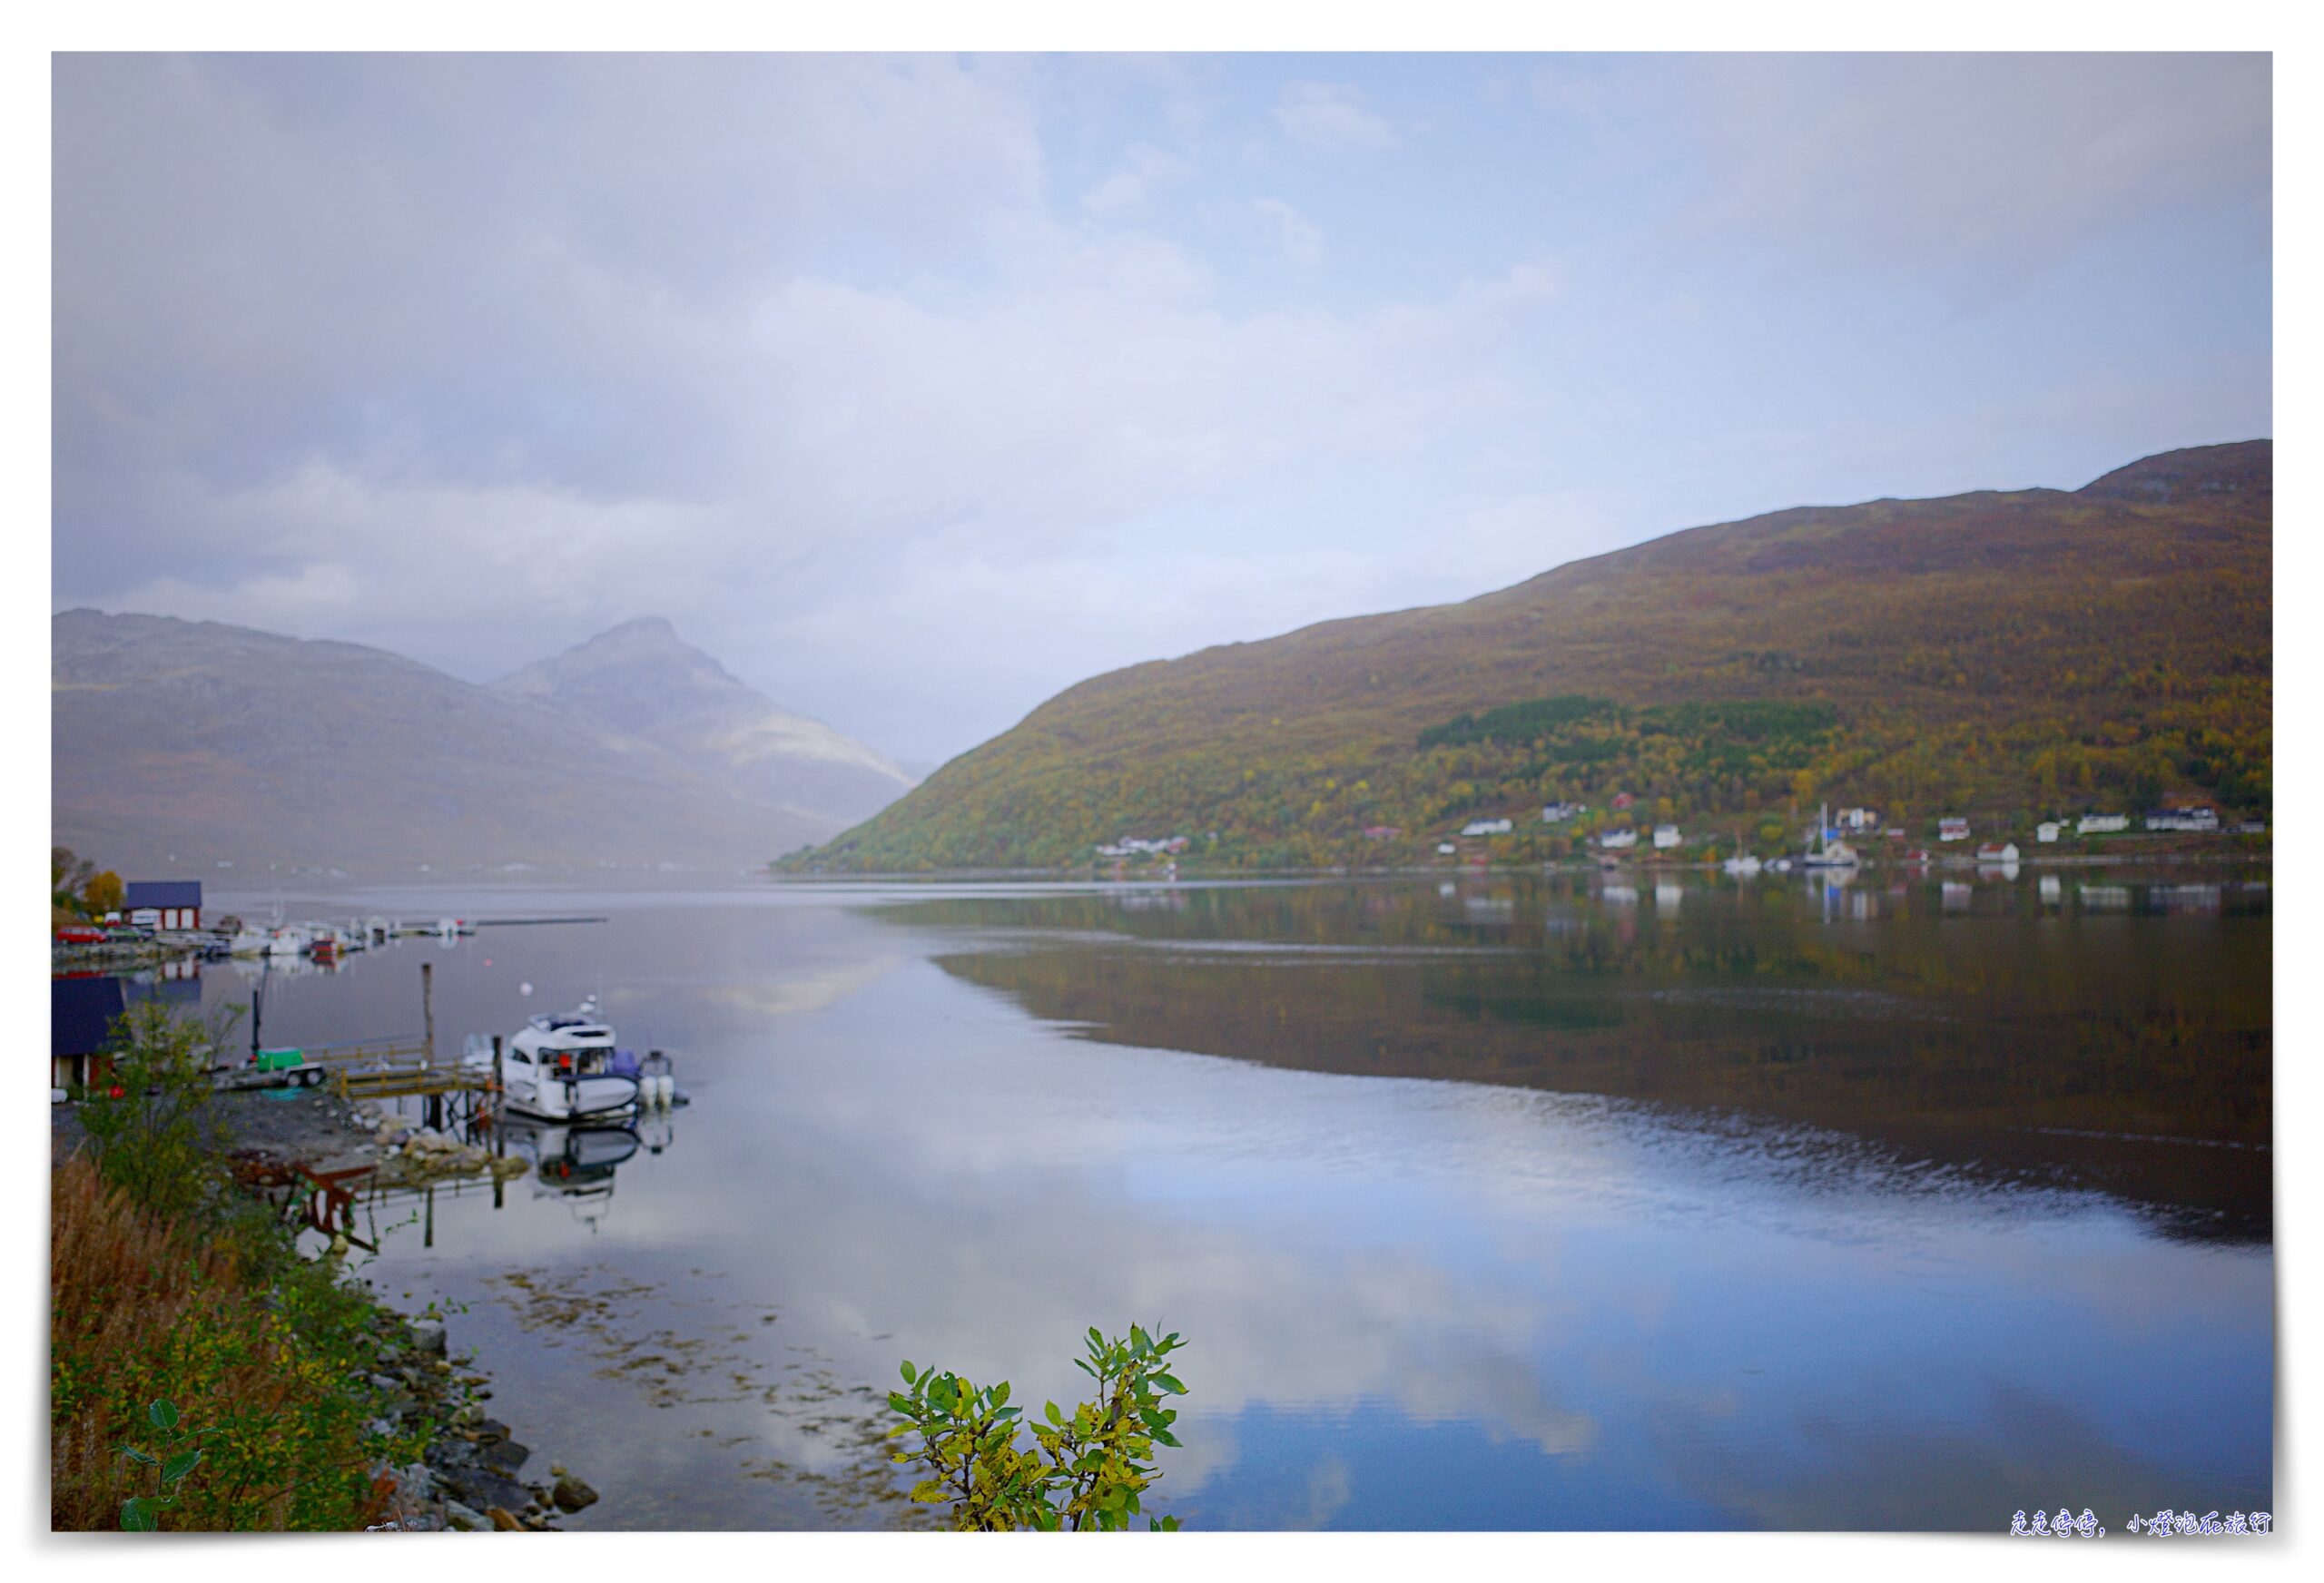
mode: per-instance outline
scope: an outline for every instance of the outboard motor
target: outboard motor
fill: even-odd
[[[676,1093],[673,1066],[669,1057],[661,1050],[652,1050],[640,1066],[639,1088],[641,1099],[650,1106],[667,1108],[673,1102]]]

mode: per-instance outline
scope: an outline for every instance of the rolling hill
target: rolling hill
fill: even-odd
[[[792,870],[853,871],[1071,865],[1122,836],[1191,838],[1193,857],[1257,867],[1406,859],[1470,817],[1504,813],[1520,822],[1506,856],[1561,856],[1576,826],[1545,832],[1538,809],[1551,800],[1602,801],[1627,791],[1645,813],[1749,840],[1774,840],[1815,799],[1870,803],[1915,830],[1945,811],[2021,829],[2037,814],[2202,795],[2237,811],[2265,811],[2271,797],[2271,445],[2261,440],[2151,456],[2073,491],[2037,489],[1797,509],[1676,533],[1460,604],[1344,619],[1104,674],[1067,690],[838,840],[783,860]]]
[[[658,863],[727,868],[763,860],[767,850],[831,834],[842,820],[757,802],[663,746],[565,711],[472,684],[387,651],[345,643],[306,641],[213,623],[74,609],[52,618],[53,840],[123,871],[207,873],[217,867],[327,866],[353,871],[518,862],[561,866]]]

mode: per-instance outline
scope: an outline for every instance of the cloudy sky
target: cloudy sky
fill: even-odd
[[[2266,56],[1251,57],[59,57],[54,74],[54,605],[157,612],[381,644],[485,681],[627,618],[659,614],[768,694],[910,761],[948,758],[1087,674],[1343,615],[1460,598],[1670,529],[1803,503],[2080,482],[2142,453],[2270,432],[2270,69]]]

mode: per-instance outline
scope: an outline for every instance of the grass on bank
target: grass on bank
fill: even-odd
[[[124,1018],[118,1072],[124,1095],[84,1106],[90,1142],[51,1173],[51,1509],[54,1530],[123,1528],[125,1502],[154,1494],[154,1472],[130,1454],[156,1445],[153,1402],[172,1404],[180,1427],[174,1450],[201,1449],[202,1460],[173,1486],[158,1524],[167,1529],[352,1529],[380,1519],[395,1487],[384,1470],[417,1460],[434,1429],[421,1422],[393,1426],[386,1391],[369,1383],[386,1345],[403,1338],[405,1323],[330,1262],[308,1260],[268,1207],[238,1191],[197,1120],[213,1033],[146,1005]]]

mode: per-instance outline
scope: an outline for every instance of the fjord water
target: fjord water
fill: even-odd
[[[453,946],[411,939],[327,974],[269,978],[266,1041],[317,1044],[418,1030],[419,961],[433,961],[440,1047],[598,991],[624,1045],[672,1050],[692,1103],[566,1174],[381,1202],[382,1252],[368,1271],[391,1297],[445,1303],[517,1436],[604,1492],[575,1528],[887,1527],[913,1518],[883,1457],[881,1403],[901,1358],[1015,1382],[1017,1401],[1070,1400],[1081,1332],[1141,1322],[1183,1332],[1187,1398],[1153,1508],[1220,1527],[2006,1529],[2014,1510],[2090,1507],[2111,1529],[2137,1511],[2271,1507],[2270,921],[2264,870],[2111,870],[1813,882],[1490,877],[1206,886],[734,885],[694,890],[390,889],[289,901],[290,917],[606,915],[602,924],[487,928]],[[241,970],[211,964],[203,1000],[247,1002]]]

